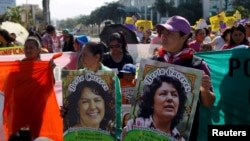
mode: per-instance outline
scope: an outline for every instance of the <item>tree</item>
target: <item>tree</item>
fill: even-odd
[[[117,2],[112,2],[110,3],[106,3],[104,7],[103,5],[104,10],[103,8],[103,12],[104,11],[103,15],[103,19],[106,20],[111,20],[115,22],[116,23],[120,23],[121,18],[125,18],[126,14],[127,13],[123,10],[125,7]]]
[[[202,6],[199,0],[193,0],[192,2],[184,3],[178,6],[178,15],[180,15],[186,18],[187,18],[190,23],[191,24],[195,24],[196,21],[200,19],[203,15]]]
[[[250,1],[248,0],[234,0],[233,3],[233,4],[235,7],[240,6],[241,6],[248,10],[249,12],[250,10]]]
[[[76,20],[77,19],[70,18],[65,19],[67,20],[61,20],[59,25],[57,25],[61,28],[75,29],[73,28],[78,24]]]
[[[85,25],[89,25],[90,24],[89,20],[90,22],[90,16],[88,15],[82,15],[76,18],[77,23],[81,23]]]
[[[159,12],[160,16],[161,17],[165,17],[173,14],[174,12],[175,14],[175,10],[176,8],[174,6],[174,2],[172,0],[168,3],[167,4],[165,0],[157,0],[153,5],[153,9],[154,9]]]
[[[6,20],[19,23],[22,24],[21,13],[25,13],[25,11],[22,7],[18,6],[16,7],[14,7],[10,8],[12,7],[7,7],[7,10],[2,16],[3,19]]]

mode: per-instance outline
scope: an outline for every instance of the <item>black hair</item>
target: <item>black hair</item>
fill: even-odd
[[[40,33],[39,32],[30,30],[29,33],[28,37],[33,36],[31,37],[36,37],[40,42],[41,46],[43,46],[42,43],[42,38]]]
[[[52,25],[48,25],[46,28],[46,32],[50,34],[51,33],[54,31],[55,31],[55,27]]]
[[[178,110],[176,115],[172,120],[170,129],[173,130],[176,125],[178,125],[182,119],[185,111],[185,106],[187,98],[185,90],[181,82],[176,78],[163,75],[156,77],[151,85],[146,85],[144,86],[142,96],[139,104],[138,117],[148,118],[153,114],[153,110],[152,106],[154,105],[154,97],[157,90],[162,84],[164,82],[169,83],[173,85],[177,91],[179,95],[179,105]]]
[[[15,38],[11,36],[9,32],[8,31],[4,29],[0,29],[0,35],[2,35],[7,42],[7,48],[10,44],[10,43],[15,41]],[[1,42],[0,45],[1,47]]]
[[[237,30],[243,33],[244,34],[244,38],[242,42],[240,44],[248,45],[248,41],[246,37],[246,31],[245,27],[241,24],[236,24],[238,25],[233,25],[235,26],[231,27],[230,34],[231,32],[230,36],[230,40],[229,45],[235,45],[235,41],[233,40],[232,35],[235,30]]]
[[[231,27],[230,29],[229,27],[225,29],[222,33],[221,37],[225,40],[226,40],[226,36],[231,32]]]
[[[123,54],[127,54],[128,53],[127,48],[127,44],[126,39],[124,34],[126,34],[121,31],[114,33],[110,36],[108,44],[109,43],[112,41],[116,41],[121,44],[122,49],[123,53]]]
[[[100,55],[100,59],[99,61],[101,62],[103,58],[105,48],[106,49],[107,49],[107,45],[103,42],[89,42],[87,43],[86,43],[84,48],[86,48],[94,55],[98,55],[98,54]]]
[[[66,108],[67,108],[67,112],[64,119],[64,122],[66,126],[65,128],[73,127],[74,125],[78,124],[78,118],[80,118],[77,109],[78,100],[79,100],[82,94],[82,92],[84,88],[88,88],[91,89],[92,92],[102,97],[105,103],[105,114],[103,119],[100,124],[100,129],[104,130],[108,131],[106,130],[112,129],[111,124],[112,123],[114,122],[114,118],[115,104],[113,95],[111,94],[109,90],[104,90],[104,89],[101,84],[100,84],[95,81],[88,81],[84,80],[77,85],[75,92],[72,92],[67,98],[67,102],[68,104]]]
[[[20,128],[19,132],[11,134],[8,140],[9,141],[32,141],[32,139],[31,135],[30,130],[21,130]]]

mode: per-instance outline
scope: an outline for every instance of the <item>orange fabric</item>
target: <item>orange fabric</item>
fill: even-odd
[[[13,62],[0,62],[1,73],[0,74],[0,91],[4,92],[5,100],[4,98],[3,121],[5,133],[7,138],[13,133],[17,132],[21,127],[29,127],[31,131],[32,136],[35,137],[42,136],[50,138],[56,141],[63,141],[63,123],[60,114],[59,106],[57,102],[55,92],[54,93],[53,72],[48,61],[17,61]]]
[[[64,54],[61,52],[54,54],[52,58],[53,59],[55,59],[62,56]]]

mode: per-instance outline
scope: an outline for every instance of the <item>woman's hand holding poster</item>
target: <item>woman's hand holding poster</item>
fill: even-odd
[[[192,125],[199,96],[202,71],[198,70],[165,63],[145,59],[141,59],[138,77],[136,82],[135,95],[131,109],[130,118],[125,129],[123,131],[123,141],[137,141],[141,140],[146,141],[161,141],[184,140],[188,140]]]

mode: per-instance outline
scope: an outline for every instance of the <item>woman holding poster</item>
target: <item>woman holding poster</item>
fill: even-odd
[[[192,129],[189,140],[191,141],[195,141],[197,140],[199,123],[199,103],[203,104],[203,106],[208,107],[212,107],[215,100],[215,95],[212,88],[210,77],[210,71],[208,65],[201,59],[195,56],[193,51],[192,49],[188,47],[187,42],[191,35],[191,31],[190,24],[186,18],[179,16],[171,16],[164,24],[160,24],[156,25],[156,27],[160,32],[161,37],[162,41],[162,47],[159,51],[158,55],[154,57],[154,60],[187,67],[191,68],[195,68],[204,71],[202,78],[200,90],[200,102],[198,102],[197,108],[194,120],[192,127]]]
[[[108,135],[115,135],[116,139],[119,139],[121,134],[121,93],[120,82],[118,76],[109,68],[102,64],[103,54],[103,50],[105,47],[104,43],[88,42],[83,49],[81,53],[81,59],[84,69],[76,72],[81,72],[81,74],[76,74],[83,77],[86,72],[93,74],[93,78],[95,76],[103,75],[103,77],[112,78],[112,82],[100,83],[98,87],[103,87],[97,89],[97,84],[99,81],[93,82],[89,81],[87,85],[83,82],[85,86],[78,90],[79,97],[75,99],[82,98],[79,102],[75,100],[75,105],[77,102],[79,106],[86,111],[81,114],[85,118],[79,119],[74,119],[74,123],[70,124],[69,127],[78,127],[97,128],[101,128],[103,132],[104,130],[109,132]],[[70,106],[67,104],[74,104],[72,103],[65,102],[62,110],[61,111],[64,117],[69,111],[67,107]],[[82,120],[85,119],[93,119],[96,115],[95,123],[88,120]],[[112,92],[112,98],[108,98],[111,94],[107,91]],[[109,85],[109,90],[107,90],[105,85]],[[80,109],[81,108],[74,107],[78,109],[76,112],[80,112]],[[72,137],[67,138],[65,134],[64,139],[66,140]],[[96,107],[93,112],[91,107]],[[67,122],[66,124],[66,128],[68,128]],[[107,129],[110,127],[115,129]],[[93,137],[96,135],[91,133]],[[68,86],[67,79],[65,80]],[[107,113],[111,111],[114,113]],[[96,84],[90,84],[94,82]],[[101,89],[105,89],[101,91]],[[88,86],[88,88],[85,87]]]
[[[164,75],[157,75],[153,78],[149,75],[145,77],[144,82],[147,85],[144,85],[142,95],[139,106],[138,114],[138,118],[129,120],[126,127],[127,132],[134,127],[147,127],[159,130],[164,133],[172,137],[177,140],[185,140],[181,136],[179,132],[176,127],[182,119],[185,111],[185,105],[187,98],[186,94],[189,90],[190,85],[182,83],[180,78]]]

